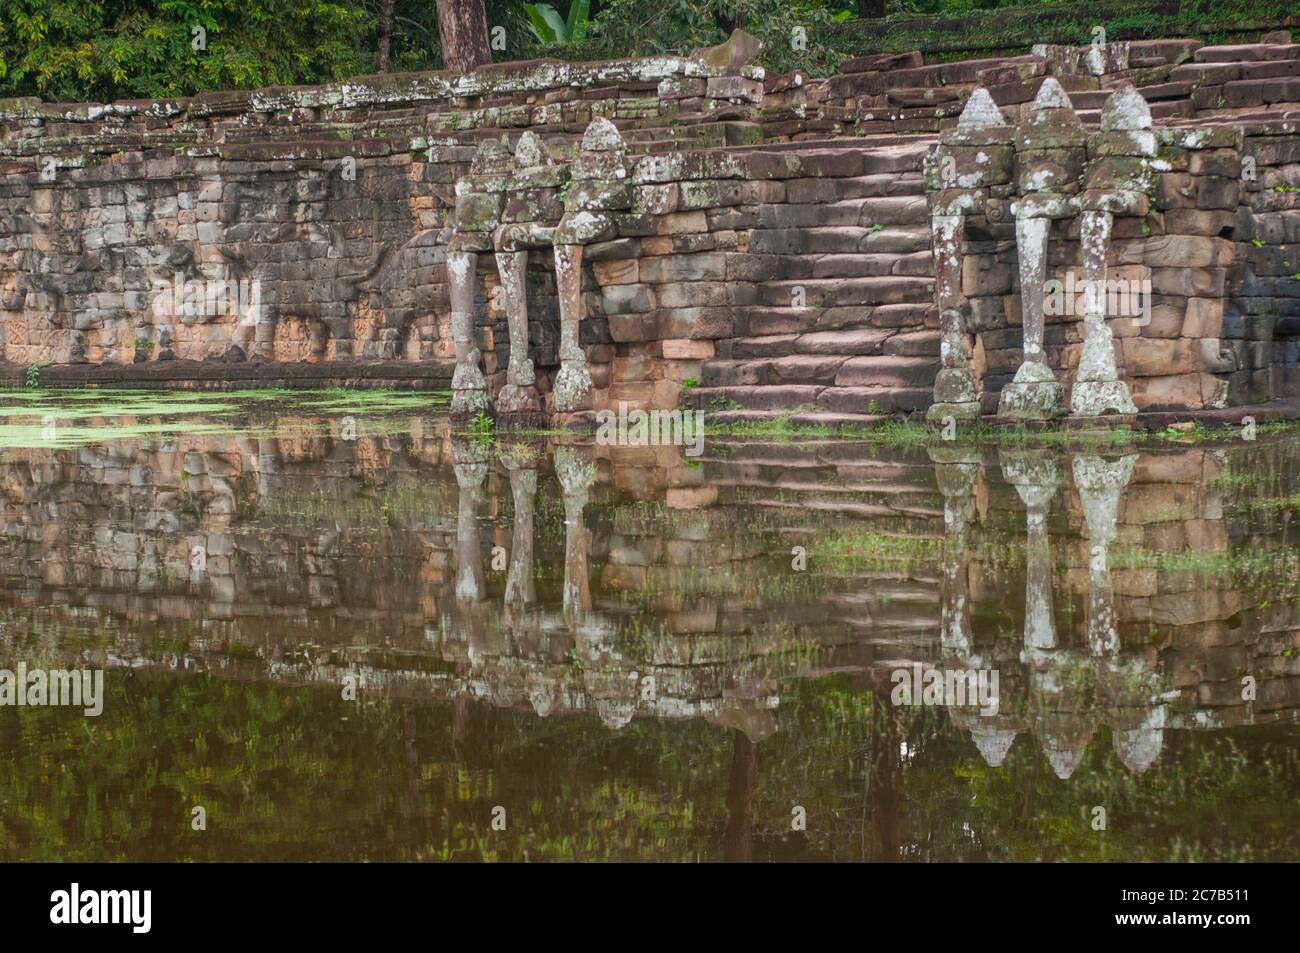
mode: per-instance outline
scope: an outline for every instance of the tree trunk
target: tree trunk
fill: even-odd
[[[859,18],[864,19],[880,19],[885,17],[885,0],[857,0],[857,9]]]
[[[467,72],[477,67],[491,62],[487,22],[484,0],[436,0],[440,37],[444,64],[446,68],[462,72]]]
[[[390,53],[390,45],[392,30],[394,0],[380,0],[377,18],[377,38],[376,69],[377,73],[386,73],[389,67]]]

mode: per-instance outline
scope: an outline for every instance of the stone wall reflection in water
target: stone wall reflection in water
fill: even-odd
[[[594,447],[572,439],[466,440],[425,416],[343,440],[333,417],[264,428],[3,452],[0,667],[37,658],[120,671],[117,731],[163,731],[140,706],[160,698],[236,690],[321,719],[297,742],[323,777],[310,794],[343,821],[302,830],[302,789],[272,786],[233,748],[212,765],[192,738],[169,737],[202,797],[204,771],[244,772],[245,795],[265,802],[257,819],[237,799],[212,815],[238,819],[205,845],[156,821],[163,788],[147,773],[108,789],[88,753],[66,759],[106,815],[123,812],[113,835],[83,831],[64,802],[39,805],[70,813],[56,838],[10,804],[0,807],[0,855],[208,856],[543,857],[864,857],[887,858],[1261,856],[1294,854],[1297,805],[1294,741],[1300,690],[1300,603],[1290,522],[1221,479],[1229,453],[1191,445],[1072,451],[947,444],[899,448],[839,441],[789,445],[710,440],[699,466],[672,448]],[[913,662],[955,670],[997,670],[998,712],[892,708],[888,674]],[[1295,492],[1299,455],[1293,439],[1233,451]],[[359,769],[352,745],[372,737],[371,793],[327,779]],[[1213,792],[1230,783],[1234,800],[1253,797],[1236,826],[1218,816]],[[399,715],[400,763],[389,765],[377,707]],[[31,754],[32,736],[11,724],[0,737],[15,765]],[[393,834],[372,831],[389,798],[406,798]],[[336,690],[351,675],[364,701],[351,723]],[[1112,830],[1092,832],[1086,811],[1107,804]],[[75,752],[79,726],[43,725]],[[489,810],[506,805],[510,834],[491,832]],[[240,734],[236,703],[225,701],[221,731]],[[809,549],[808,571],[791,570],[794,544]],[[808,810],[808,831],[790,830],[792,806]],[[311,732],[350,739],[316,750]]]

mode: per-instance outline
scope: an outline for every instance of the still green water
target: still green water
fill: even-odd
[[[103,670],[103,714],[67,707],[0,706],[0,860],[1293,860],[1300,856],[1300,437],[1294,429],[1241,439],[940,442],[904,428],[864,441],[708,436],[699,458],[674,447],[609,447],[558,436],[455,435],[440,396],[405,394],[182,394],[32,391],[0,396],[0,668]],[[967,676],[991,691],[976,699],[900,697],[926,671]]]

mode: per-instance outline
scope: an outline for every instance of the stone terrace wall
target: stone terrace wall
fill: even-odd
[[[1296,215],[1300,215],[1300,45],[1283,42],[1220,48],[1179,39],[1082,48],[1042,46],[1025,56],[926,64],[918,52],[854,57],[837,77],[769,76],[747,63],[754,51],[741,36],[697,54],[585,64],[540,61],[489,66],[467,75],[436,73],[370,77],[319,87],[211,93],[172,101],[58,105],[29,99],[0,101],[0,335],[6,379],[17,382],[36,364],[49,382],[373,381],[446,388],[459,353],[465,408],[582,413],[623,401],[642,406],[692,405],[742,416],[792,412],[831,421],[927,409],[941,363],[941,312],[932,247],[935,188],[926,189],[922,167],[982,87],[1010,126],[1029,120],[1047,78],[1061,85],[1083,126],[1093,129],[1113,92],[1131,85],[1148,101],[1161,143],[1148,212],[1116,220],[1114,273],[1152,278],[1156,319],[1136,330],[1112,321],[1118,365],[1139,410],[1196,410],[1298,396]],[[986,414],[1021,361],[1018,255],[1009,224],[968,219],[958,335]],[[1070,387],[1084,334],[1078,318],[1048,323],[1047,364]],[[449,260],[472,263],[460,349]],[[1055,266],[1078,262],[1077,225],[1061,220],[1051,240]],[[557,403],[553,387],[567,356],[580,386]],[[522,254],[520,299],[500,268],[501,256]],[[992,199],[1014,201],[1019,170],[1014,161]],[[577,266],[567,297],[559,257]],[[527,317],[511,342],[511,312]]]

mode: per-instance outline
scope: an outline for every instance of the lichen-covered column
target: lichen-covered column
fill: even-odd
[[[1127,385],[1118,374],[1112,331],[1106,322],[1106,310],[1112,299],[1134,302],[1128,290],[1117,298],[1107,286],[1107,264],[1115,215],[1143,217],[1148,213],[1155,177],[1151,164],[1157,150],[1149,105],[1131,84],[1124,85],[1106,100],[1101,115],[1100,132],[1089,141],[1090,162],[1082,200],[1080,231],[1085,282],[1085,339],[1071,396],[1071,414],[1080,417],[1095,417],[1111,412],[1127,416],[1137,412]]]
[[[1080,214],[1080,242],[1082,250],[1084,278],[1084,310],[1085,338],[1071,395],[1070,407],[1072,415],[1083,417],[1102,416],[1107,410],[1122,414],[1135,414],[1136,410],[1126,385],[1119,379],[1111,330],[1106,323],[1106,262],[1113,220],[1111,212],[1090,208]]]
[[[513,251],[497,250],[496,257],[508,322],[510,349],[506,383],[497,396],[497,411],[502,414],[519,413],[539,410],[535,371],[529,352],[528,308],[525,283],[528,254],[527,250]]]
[[[566,620],[571,623],[591,608],[588,561],[590,546],[590,534],[584,524],[584,512],[588,497],[588,490],[595,477],[595,468],[582,460],[576,447],[560,446],[555,451],[555,471],[561,486],[565,516],[565,563],[563,589],[563,609]]]
[[[591,390],[592,380],[580,342],[580,328],[584,307],[582,292],[582,270],[583,246],[578,244],[564,245],[557,244],[554,249],[560,313],[560,335],[559,356],[561,364],[553,385],[555,410],[567,412],[583,409]]]
[[[964,349],[965,329],[959,302],[962,263],[960,249],[963,218],[961,214],[934,214],[931,219],[936,275],[936,296],[939,303],[941,327],[940,356],[941,367],[935,379],[934,402],[927,412],[927,419],[933,422],[949,417],[958,420],[978,419],[980,412],[979,391]]]
[[[632,194],[626,162],[626,144],[616,126],[606,118],[599,118],[590,123],[584,133],[578,154],[570,165],[571,185],[565,197],[565,213],[553,234],[556,275],[561,315],[560,368],[553,386],[554,407],[559,412],[571,412],[590,409],[592,380],[580,339],[580,328],[585,309],[582,288],[583,245],[615,238],[617,231],[614,213],[632,209]]]
[[[1059,82],[1047,76],[1031,106],[1028,119],[1016,130],[1016,149],[1021,197],[1013,205],[1019,266],[1023,345],[1023,359],[1013,381],[1004,387],[999,400],[999,416],[1016,420],[1049,420],[1064,414],[1064,388],[1047,364],[1044,346],[1045,333],[1044,300],[1048,261],[1048,242],[1052,220],[1072,216],[1077,208],[1078,177],[1084,161],[1084,130]]]
[[[1016,239],[1019,262],[1023,343],[1023,359],[1013,380],[1002,389],[999,402],[998,416],[1020,420],[1046,420],[1060,416],[1064,411],[1064,386],[1057,381],[1046,361],[1044,346],[1044,295],[1050,219],[1043,217],[1030,217],[1022,206],[1016,217]]]
[[[983,211],[989,188],[1009,183],[1012,163],[1011,130],[986,89],[979,87],[972,92],[955,128],[944,133],[927,163],[926,180],[930,206],[935,274],[935,298],[941,321],[940,368],[935,380],[934,402],[926,413],[929,421],[978,419],[981,412],[979,387],[966,354],[967,337],[963,313],[962,276],[965,215]]]
[[[456,365],[453,377],[451,410],[453,414],[469,414],[485,410],[490,406],[486,380],[481,365],[481,354],[473,338],[473,317],[474,285],[478,253],[463,251],[448,251],[447,256],[447,271],[451,303],[451,331],[456,354]]]
[[[1097,656],[1112,656],[1118,651],[1119,645],[1113,602],[1113,590],[1108,562],[1108,547],[1115,537],[1119,498],[1133,471],[1136,455],[1131,454],[1109,464],[1100,457],[1089,455],[1075,456],[1072,467],[1088,531],[1089,551],[1088,555],[1089,569],[1087,628],[1090,651]]]

